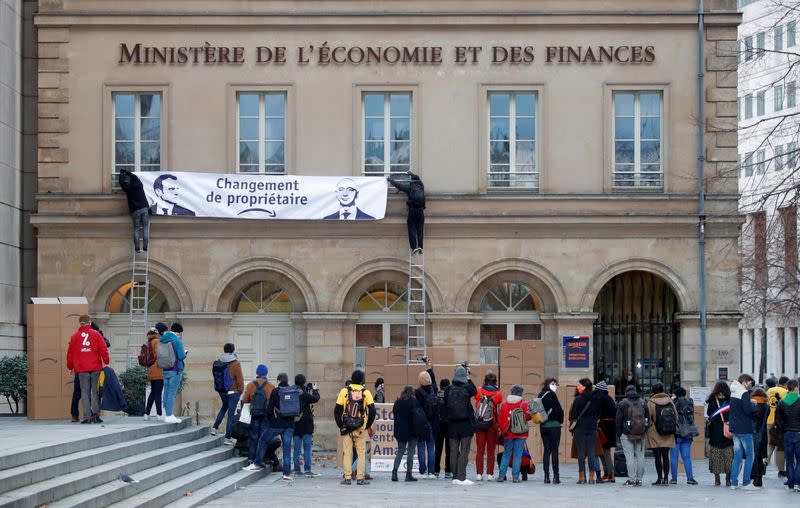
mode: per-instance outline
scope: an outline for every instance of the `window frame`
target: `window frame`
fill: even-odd
[[[607,165],[609,169],[607,186],[613,192],[664,192],[667,187],[667,179],[668,169],[667,160],[668,134],[667,129],[669,124],[667,116],[668,108],[668,88],[664,86],[644,86],[628,85],[626,86],[614,86],[608,87],[609,98],[608,96],[609,110],[608,117],[610,121]],[[661,186],[644,186],[640,185],[624,186],[617,186],[615,182],[616,166],[616,112],[614,98],[614,93],[634,93],[634,99],[634,160],[633,164],[634,170],[632,174],[640,178],[643,173],[641,169],[641,141],[640,125],[641,121],[640,110],[640,93],[660,92],[661,96],[660,124],[659,128],[660,134],[660,149],[659,158],[660,162]]]
[[[797,103],[797,82],[793,80],[786,82],[786,97],[785,108],[789,109],[796,107]]]
[[[761,175],[765,174],[766,158],[766,149],[762,148],[757,150],[755,154],[756,159],[755,166],[755,174]]]
[[[756,116],[762,116],[766,114],[766,100],[765,95],[766,91],[762,90],[756,94]]]
[[[749,119],[753,117],[753,97],[752,93],[744,95],[744,119]]]
[[[766,51],[766,31],[761,31],[755,34],[755,46],[754,48],[755,58],[761,58],[765,55]]]
[[[793,20],[787,23],[786,34],[786,48],[794,47],[796,44],[796,33],[797,33],[796,29],[797,23]]]
[[[784,110],[784,86],[781,84],[777,84],[773,86],[773,99],[774,112],[778,112]]]
[[[485,93],[486,123],[487,137],[485,149],[487,158],[484,162],[486,170],[487,191],[496,192],[518,191],[535,193],[539,191],[541,174],[539,161],[540,143],[539,139],[540,127],[540,99],[538,90],[500,90],[490,89]],[[492,166],[491,157],[491,120],[501,116],[491,114],[491,94],[506,94],[510,95],[508,116],[509,122],[509,176],[522,174],[517,170],[516,157],[517,142],[534,142],[534,171],[530,172],[535,179],[536,185],[531,187],[510,185],[505,187],[491,185]],[[533,139],[518,140],[516,134],[516,121],[519,117],[516,113],[516,96],[521,94],[534,95],[534,113],[532,117],[535,125]],[[532,118],[527,115],[520,118]],[[509,183],[513,181],[509,177]]]
[[[161,107],[160,112],[160,171],[168,170],[171,166],[170,133],[171,124],[169,111],[171,102],[171,88],[168,83],[132,84],[104,82],[102,98],[102,172],[101,179],[103,188],[111,192],[122,192],[117,185],[117,174],[115,170],[115,112],[114,95],[119,93],[142,94],[160,94]],[[140,127],[136,126],[137,132]],[[137,153],[140,148],[136,148]]]
[[[773,46],[775,51],[783,51],[783,25],[778,25],[773,28]]]
[[[286,93],[281,91],[237,91],[236,96],[236,113],[237,117],[236,128],[236,172],[243,174],[276,175],[287,175],[286,162],[286,118],[288,98]],[[250,143],[254,141],[258,144],[258,154],[257,171],[243,171],[241,160],[241,142]],[[240,98],[242,94],[258,96],[258,113],[256,117],[250,116],[241,116],[240,111]],[[284,156],[282,164],[266,163],[266,144],[272,142],[281,142],[284,146]],[[242,140],[241,135],[241,119],[256,119],[258,123],[258,135],[256,140]],[[267,138],[265,124],[267,119],[283,119],[283,140]],[[283,116],[269,115],[266,109],[266,98],[269,95],[283,96]],[[283,166],[282,172],[267,171],[267,166]]]
[[[775,171],[782,171],[784,168],[784,145],[776,145],[773,152],[774,164]]]
[[[228,97],[227,168],[228,173],[268,176],[270,175],[281,176],[295,174],[296,148],[296,113],[294,83],[229,83],[227,93]],[[283,93],[285,97],[284,122],[284,173],[265,173],[259,167],[259,172],[255,173],[239,172],[239,97],[239,93]],[[259,134],[264,127],[259,119]],[[263,98],[259,98],[260,108]],[[260,161],[263,156],[259,154]]]
[[[744,42],[744,60],[747,61],[751,60],[753,57],[753,45],[754,39],[752,35],[745,37]]]
[[[751,177],[754,171],[753,158],[756,152],[745,152],[744,155],[743,161],[744,177]]]
[[[353,115],[354,121],[353,171],[355,176],[369,176],[384,177],[394,174],[403,174],[399,172],[390,173],[386,171],[387,166],[391,172],[391,113],[389,94],[395,94],[404,93],[410,95],[409,118],[409,169],[420,175],[418,155],[420,151],[421,141],[419,126],[421,122],[419,104],[420,100],[419,87],[415,85],[354,85]],[[377,94],[384,93],[384,134],[383,138],[384,150],[383,173],[372,172],[366,173],[365,156],[365,149],[366,145],[365,132],[366,117],[364,107],[364,98],[366,94]]]

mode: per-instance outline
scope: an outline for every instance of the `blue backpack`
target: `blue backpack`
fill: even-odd
[[[233,380],[230,374],[229,363],[217,360],[212,363],[212,373],[214,381],[214,388],[217,392],[226,393],[230,390],[233,385]]]
[[[300,396],[300,389],[296,386],[278,386],[279,401],[277,411],[279,416],[283,418],[287,418],[291,417],[298,421],[301,415]]]
[[[251,416],[258,417],[266,416],[267,412],[268,399],[266,393],[267,382],[266,381],[262,384],[255,382],[255,390],[251,398]]]

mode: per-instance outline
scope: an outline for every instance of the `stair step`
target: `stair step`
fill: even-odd
[[[0,492],[5,492],[67,474],[96,467],[111,461],[197,439],[207,435],[210,430],[206,427],[190,427],[171,433],[158,434],[131,441],[123,441],[110,445],[81,451],[7,469],[0,472]]]
[[[191,496],[186,495],[181,499],[174,502],[169,506],[172,508],[193,508],[204,504],[224,496],[235,491],[239,488],[254,482],[264,477],[264,472],[252,472],[240,470],[215,482],[192,492]]]
[[[220,436],[207,436],[200,439],[167,447],[109,462],[93,469],[74,472],[10,491],[0,495],[0,506],[29,507],[33,508],[45,504],[49,504],[54,501],[114,480],[122,473],[133,476],[137,472],[172,461],[177,458],[195,454],[218,446],[222,439]]]
[[[241,470],[247,463],[247,458],[234,457],[195,470],[169,481],[162,483],[158,486],[108,506],[116,508],[159,508],[186,497],[194,497],[194,491],[199,490],[215,482],[238,472],[245,472]],[[256,475],[262,476],[263,472]],[[186,496],[189,492],[192,496]]]

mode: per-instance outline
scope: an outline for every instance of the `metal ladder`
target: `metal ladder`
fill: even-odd
[[[424,255],[423,251],[416,252],[412,250],[409,253],[409,266],[408,270],[409,276],[407,294],[407,313],[408,333],[406,353],[406,363],[418,362],[420,357],[426,355],[426,289]]]
[[[129,321],[127,351],[127,366],[130,367],[136,364],[141,344],[145,339],[148,328],[149,279],[149,250],[138,253],[133,249],[129,309]]]

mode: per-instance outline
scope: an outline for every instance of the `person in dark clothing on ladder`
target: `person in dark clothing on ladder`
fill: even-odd
[[[129,211],[132,217],[133,223],[133,229],[134,247],[137,253],[141,252],[140,243],[140,234],[139,229],[142,228],[143,250],[148,251],[149,235],[149,203],[147,199],[141,182],[138,177],[126,169],[122,169],[118,178],[119,185],[126,194]]]
[[[409,181],[398,181],[392,175],[387,178],[390,183],[396,188],[407,195],[408,216],[407,220],[408,234],[410,247],[413,253],[422,252],[423,247],[424,225],[425,194],[424,185],[418,175],[414,174],[408,171]]]

